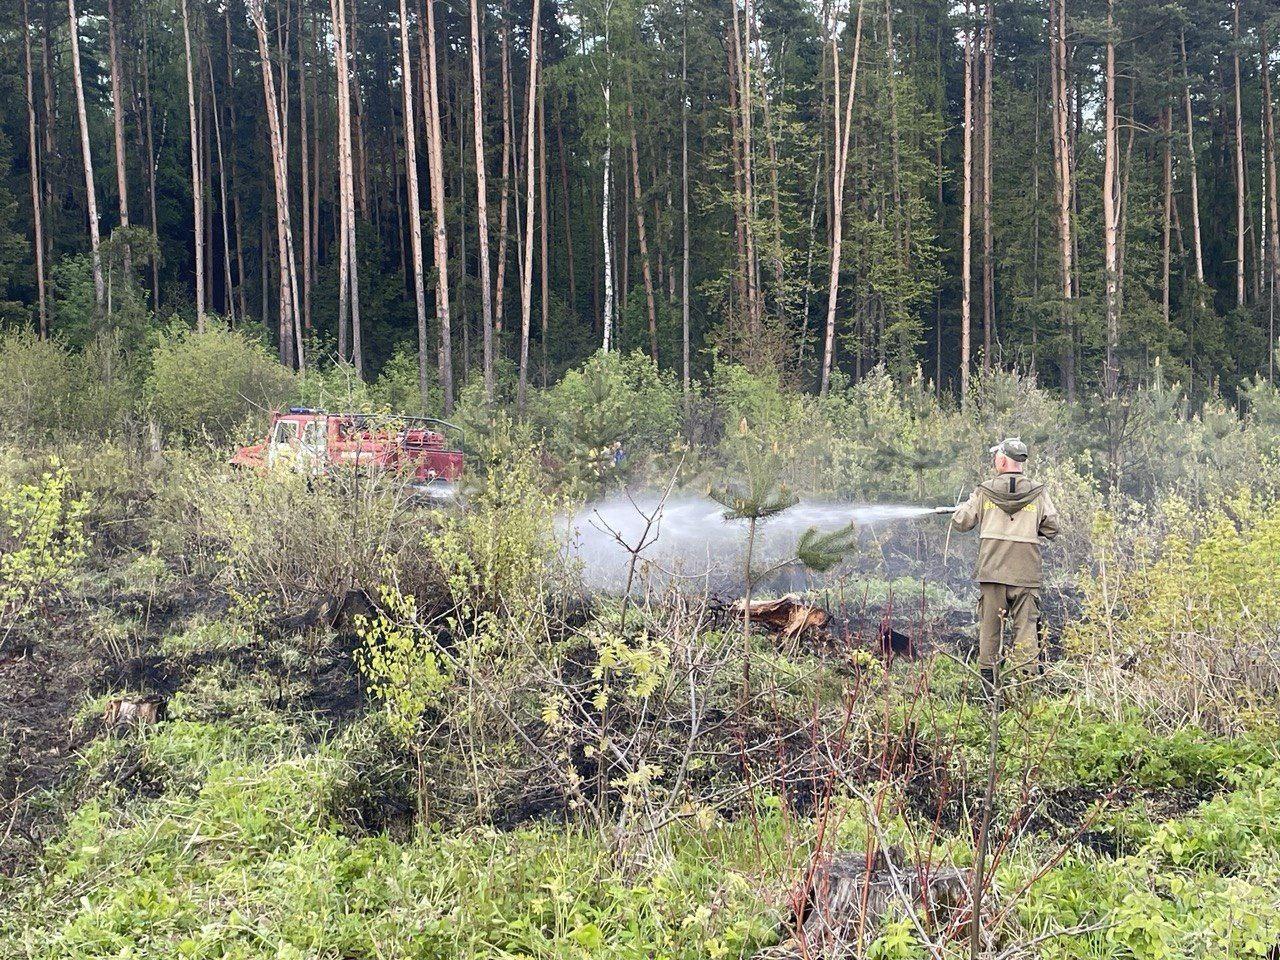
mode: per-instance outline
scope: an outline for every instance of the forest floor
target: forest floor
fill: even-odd
[[[95,553],[65,594],[8,637],[0,654],[0,722],[6,749],[0,774],[0,956],[46,960],[131,957],[333,958],[436,957],[750,957],[756,955],[898,959],[967,956],[966,912],[933,911],[893,897],[855,942],[838,946],[797,929],[796,893],[825,855],[899,849],[903,873],[966,870],[972,864],[994,730],[997,754],[985,951],[987,956],[1152,960],[1186,957],[1280,957],[1280,749],[1272,726],[1224,730],[1210,723],[1167,723],[1158,711],[1108,708],[1081,695],[1077,665],[1056,640],[1079,598],[1056,591],[1047,605],[1053,663],[1043,681],[1010,690],[994,727],[969,670],[973,617],[960,576],[906,577],[919,545],[882,540],[875,567],[802,596],[834,614],[824,637],[784,638],[757,629],[749,641],[754,695],[745,702],[737,659],[707,682],[702,723],[718,731],[689,758],[685,792],[652,830],[635,824],[651,808],[632,804],[622,780],[575,800],[571,779],[596,780],[593,753],[569,732],[563,755],[538,753],[556,730],[555,712],[534,698],[520,727],[470,728],[472,713],[444,714],[424,766],[388,731],[383,706],[356,664],[365,629],[329,606],[245,611],[223,584],[158,561],[143,539]],[[692,657],[699,649],[738,652],[740,625],[727,606],[662,595],[637,608],[646,627],[610,656],[662,656],[651,636]],[[563,695],[595,688],[606,648],[582,646],[615,628],[616,599],[550,597],[563,606],[544,641]],[[642,726],[659,703],[622,698],[614,708],[620,731],[667,760],[666,745],[695,739],[683,719]],[[110,728],[102,718],[111,697],[160,695],[169,708],[161,723]],[[886,659],[884,641],[894,630],[911,641]],[[692,665],[661,696],[675,697],[697,671]],[[465,630],[453,620],[440,643],[462,643]],[[636,660],[628,687],[658,660]],[[695,646],[676,646],[693,621]],[[514,615],[498,632],[521,630]]]

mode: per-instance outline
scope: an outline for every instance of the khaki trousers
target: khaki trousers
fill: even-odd
[[[1039,588],[982,582],[980,586],[979,615],[979,666],[983,669],[993,669],[999,664],[1007,670],[1034,668],[1038,658],[1037,632],[1039,617]],[[1003,635],[1006,627],[1011,627],[1013,635],[1013,657],[1006,662]]]

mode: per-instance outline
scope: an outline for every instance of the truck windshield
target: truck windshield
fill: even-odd
[[[292,445],[296,444],[298,437],[298,423],[295,421],[280,420],[276,425],[275,433],[273,439],[273,443],[279,445],[287,444]]]

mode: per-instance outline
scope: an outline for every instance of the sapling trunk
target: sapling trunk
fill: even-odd
[[[972,892],[972,915],[970,925],[970,960],[976,960],[981,950],[981,915],[989,830],[997,776],[1001,687],[1000,667],[998,663],[992,670],[992,688],[990,692],[990,712],[987,779],[976,850]]]
[[[743,619],[743,700],[749,695],[750,679],[750,649],[751,607],[753,587],[752,572],[752,561],[756,531],[757,519],[753,516],[748,518],[748,535],[744,570],[745,586],[745,593]]]

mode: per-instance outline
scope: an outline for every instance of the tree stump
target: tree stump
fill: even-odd
[[[143,726],[157,723],[165,719],[167,714],[167,700],[159,695],[153,694],[137,697],[117,697],[107,702],[103,716],[104,723],[109,727],[130,726]]]
[[[861,955],[884,921],[913,909],[928,929],[943,926],[967,914],[970,899],[971,871],[906,862],[897,847],[868,856],[865,852],[854,851],[824,855],[791,894],[793,936],[779,945],[758,953],[756,958],[772,960],[833,960]]]

